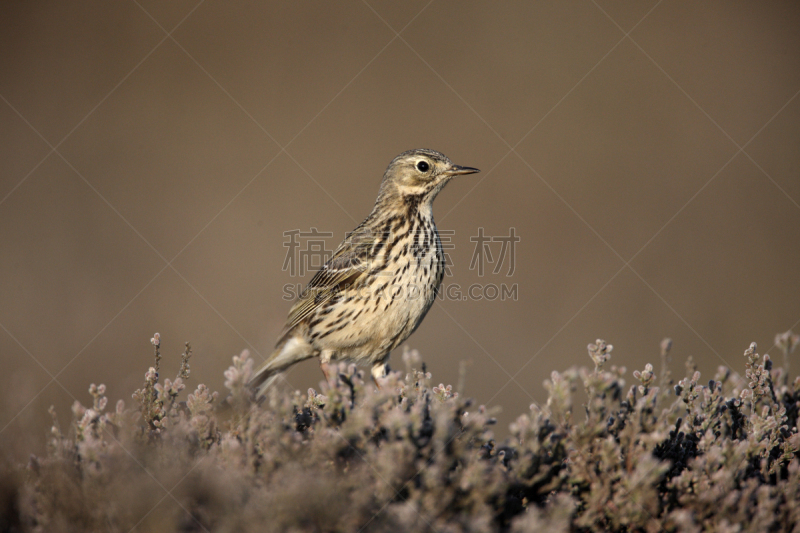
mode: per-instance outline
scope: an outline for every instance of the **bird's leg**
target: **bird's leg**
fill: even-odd
[[[329,364],[324,362],[320,362],[320,368],[325,378],[326,382],[330,382],[330,366]]]
[[[320,368],[323,373],[325,377],[326,382],[330,383],[331,379],[331,375],[335,372],[335,368],[331,368],[330,362],[333,355],[331,351],[327,350],[323,350],[320,356]]]
[[[371,370],[371,374],[374,382],[380,391],[382,387],[381,381],[387,376],[390,371],[388,364],[385,362],[379,362],[374,364]]]

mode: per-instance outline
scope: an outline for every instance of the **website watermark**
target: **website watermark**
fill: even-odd
[[[338,290],[333,294],[328,294],[328,289],[309,288],[303,283],[284,285],[282,299],[289,301],[293,301],[302,296],[321,297],[326,296],[341,299],[358,299],[366,301],[375,301],[379,299],[387,301],[395,300],[414,301],[430,297],[427,293],[417,286],[398,286],[391,288],[374,288],[370,286]],[[464,287],[457,283],[449,284],[443,283],[435,293],[434,298],[441,301],[508,301],[517,301],[519,297],[518,283],[511,284],[477,283]]]

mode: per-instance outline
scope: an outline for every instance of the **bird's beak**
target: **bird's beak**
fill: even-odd
[[[448,170],[443,173],[449,176],[451,176],[471,174],[480,172],[480,170],[476,168],[460,166],[456,165],[452,165]]]

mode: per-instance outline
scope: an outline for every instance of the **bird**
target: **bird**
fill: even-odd
[[[481,172],[476,168],[456,165],[442,153],[428,149],[414,149],[402,153],[393,159],[384,173],[374,207],[365,220],[350,233],[316,273],[290,309],[286,324],[271,355],[254,371],[249,386],[260,397],[281,373],[298,362],[316,357],[327,382],[331,379],[333,361],[345,361],[371,365],[371,375],[378,387],[390,370],[388,364],[391,351],[405,341],[419,326],[434,302],[445,272],[446,259],[433,216],[432,205],[437,195],[453,177]]]

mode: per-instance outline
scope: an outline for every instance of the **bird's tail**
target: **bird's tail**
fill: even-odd
[[[266,361],[257,368],[249,383],[250,387],[256,390],[256,397],[262,396],[282,373],[286,369],[293,364],[312,357],[313,349],[308,343],[301,339],[296,337],[291,337],[278,344],[275,350]]]

